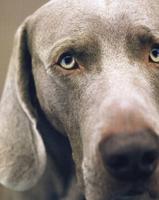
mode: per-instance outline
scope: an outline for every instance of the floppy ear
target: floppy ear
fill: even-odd
[[[32,103],[34,100],[31,93],[34,93],[34,87],[31,82],[32,82],[32,75],[31,56],[28,49],[27,33],[26,26],[26,21],[18,30],[15,39],[13,50],[6,82],[4,90],[2,96],[0,104],[0,183],[9,188],[16,190],[24,190],[28,189],[34,185],[38,180],[41,176],[45,168],[46,161],[46,157],[45,148],[41,137],[38,131],[37,126],[37,115]]]

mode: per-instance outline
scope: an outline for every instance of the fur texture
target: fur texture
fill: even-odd
[[[146,192],[139,196],[121,198],[121,195],[133,185],[114,180],[105,168],[98,148],[100,141],[114,133],[124,129],[132,132],[145,124],[152,128],[158,137],[159,133],[159,64],[150,62],[149,57],[151,48],[159,41],[159,0],[135,0],[131,1],[125,0],[121,1],[117,0],[52,0],[26,19],[17,31],[5,87],[1,98],[0,109],[0,183],[5,186],[0,193],[0,200],[84,200],[148,200],[159,199],[159,172],[157,168],[148,184]],[[66,70],[57,64],[58,59],[64,52],[73,51],[80,68]],[[145,183],[137,182],[135,186],[139,187]]]

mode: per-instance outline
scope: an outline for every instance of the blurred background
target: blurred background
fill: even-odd
[[[8,65],[11,53],[14,35],[17,28],[27,16],[31,14],[38,8],[46,2],[48,1],[46,0],[13,0],[15,1],[7,0],[0,0],[0,96],[1,94],[6,74],[7,68],[8,70]]]

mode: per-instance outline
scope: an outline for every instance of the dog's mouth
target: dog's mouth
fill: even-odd
[[[137,187],[135,188],[131,188],[128,190],[124,192],[116,194],[115,193],[111,199],[112,200],[157,200],[159,199],[159,195],[158,193],[153,191],[153,192],[148,189],[148,188],[141,187]]]
[[[131,191],[127,193],[126,193],[115,198],[114,200],[146,200],[146,197],[150,196],[149,195],[149,194],[145,192],[146,193],[142,192],[135,191]]]
[[[145,197],[145,195],[135,195],[133,196],[120,196],[113,199],[111,200],[146,200]]]
[[[144,193],[135,193],[131,194],[131,192],[129,195],[129,193],[121,195],[119,195],[115,197],[111,198],[111,200],[151,200],[154,198],[151,198],[149,194],[146,192]]]
[[[111,197],[111,200],[158,200],[159,198],[159,196],[157,195],[152,195],[148,192],[143,192],[145,193],[134,193],[130,194],[132,193],[129,194],[129,193],[116,196],[115,195],[112,199]]]

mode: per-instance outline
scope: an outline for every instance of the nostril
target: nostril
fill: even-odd
[[[149,179],[155,172],[158,165],[159,154],[158,145],[158,141],[154,135],[150,133],[145,130],[142,131],[144,132],[138,133],[139,132],[129,135],[131,134],[123,134],[113,135],[107,139],[103,140],[99,143],[99,149],[104,166],[107,171],[112,177],[125,181],[132,181]]]
[[[149,151],[151,152],[147,152],[143,154],[142,163],[143,165],[147,166],[151,165],[155,162],[156,162],[158,156],[156,151]]]
[[[140,168],[144,173],[151,174],[154,169],[156,168],[158,159],[158,152],[156,150],[152,150],[152,151],[145,152],[142,157],[140,164]]]
[[[110,158],[108,159],[106,159],[106,163],[109,168],[114,170],[115,171],[121,171],[128,167],[130,163],[128,162],[130,162],[129,158],[125,155],[113,155],[115,156],[110,156]]]
[[[110,155],[109,159],[105,159],[105,165],[107,169],[112,176],[117,178],[118,179],[127,181],[125,180],[127,180],[135,178],[135,175],[132,168],[133,168],[133,163],[131,159],[131,156],[130,156],[126,154],[119,154],[117,155]]]

